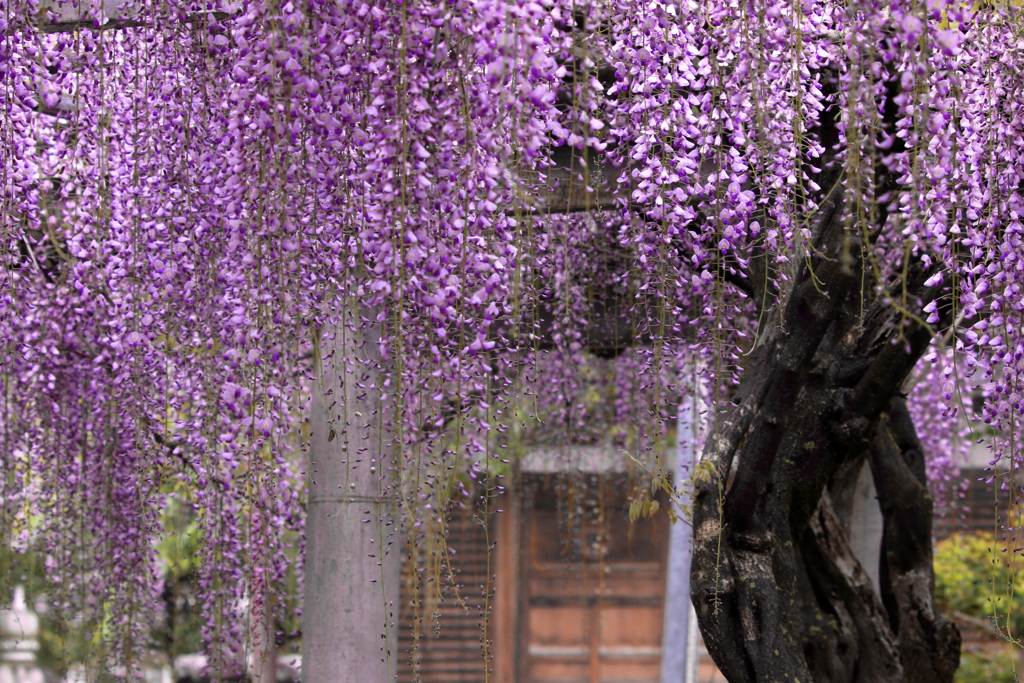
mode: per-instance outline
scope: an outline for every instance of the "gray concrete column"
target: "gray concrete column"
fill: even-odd
[[[661,683],[694,683],[698,664],[696,616],[690,601],[690,573],[692,553],[692,527],[689,522],[680,520],[671,526],[667,577],[662,655]],[[678,446],[673,485],[678,489],[684,488],[681,483],[691,478],[696,464],[700,438],[698,417],[692,397],[686,397],[680,406],[677,423],[677,436]],[[681,502],[688,503],[690,498],[687,494]]]
[[[305,683],[386,683],[396,678],[400,554],[396,528],[393,447],[386,407],[381,405],[379,356],[376,336],[338,326],[325,331],[321,338],[321,369],[312,402],[308,476],[309,500],[306,527],[302,678]]]

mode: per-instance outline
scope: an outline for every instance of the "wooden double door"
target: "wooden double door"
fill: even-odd
[[[628,521],[628,481],[610,476],[548,475],[524,479],[518,511],[518,562],[515,600],[516,608],[514,667],[510,672],[495,669],[496,679],[508,683],[653,683],[659,681],[669,522],[663,513],[652,520]],[[500,659],[494,663],[504,668],[508,664]]]

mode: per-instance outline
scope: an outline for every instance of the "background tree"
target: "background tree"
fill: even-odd
[[[330,553],[359,552],[359,567],[380,572],[376,636],[389,633],[387,556],[404,542],[437,548],[421,558],[435,574],[444,563],[444,517],[466,480],[486,481],[505,464],[508,428],[526,429],[530,414],[576,429],[595,410],[575,397],[597,354],[607,361],[608,413],[633,425],[620,444],[657,474],[657,450],[686,383],[682,369],[700,367],[715,419],[695,497],[694,597],[708,647],[730,680],[950,680],[957,661],[958,637],[931,604],[931,504],[924,458],[950,452],[938,429],[916,437],[911,414],[956,433],[963,391],[978,389],[997,441],[993,457],[1016,469],[1021,351],[1019,25],[1009,9],[943,2],[635,2],[317,2],[58,4],[13,0],[0,17],[3,262],[2,534],[4,542],[41,549],[52,578],[66,587],[59,608],[103,623],[101,656],[131,673],[139,665],[143,617],[160,598],[154,546],[161,513],[173,499],[195,512],[199,578],[213,663],[250,628],[236,611],[244,598],[271,624],[290,560],[288,535],[331,505],[366,504],[349,524],[376,523],[373,550],[324,547],[310,530],[306,571],[330,566]],[[843,496],[868,461],[886,521],[877,594],[851,551]]]

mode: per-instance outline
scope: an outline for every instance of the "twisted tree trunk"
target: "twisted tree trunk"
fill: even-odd
[[[691,593],[708,650],[729,681],[814,681],[818,683],[949,682],[959,662],[959,633],[934,609],[931,539],[932,501],[927,489],[921,448],[900,392],[905,379],[930,342],[931,330],[898,312],[867,274],[863,254],[842,230],[842,193],[836,189],[824,204],[807,267],[797,274],[787,299],[763,316],[766,321],[735,394],[720,406],[716,427],[705,447],[704,458],[714,466],[714,475],[697,486],[694,508],[695,533]],[[833,502],[858,474],[866,457],[870,465],[885,523],[877,593],[850,548],[850,532]],[[939,291],[924,284],[932,272],[912,260],[902,274],[885,284],[889,291],[907,291],[915,307],[935,299]]]

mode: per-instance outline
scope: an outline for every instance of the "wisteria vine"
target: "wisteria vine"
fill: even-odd
[[[933,278],[945,297],[919,314],[935,325],[942,301],[953,307],[954,327],[935,331],[935,346],[919,376],[917,414],[959,434],[963,409],[981,394],[996,465],[1020,462],[1024,257],[1021,247],[1024,45],[1018,13],[1002,5],[971,9],[957,2],[604,0],[190,1],[133,0],[119,6],[6,0],[0,15],[0,226],[0,328],[3,389],[0,542],[44,549],[58,607],[103,630],[104,655],[130,673],[142,659],[144,614],[159,598],[156,542],[168,505],[183,504],[195,515],[210,652],[242,638],[236,605],[247,599],[273,610],[290,568],[299,567],[308,404],[321,368],[340,372],[344,358],[318,365],[320,336],[345,328],[373,337],[377,391],[390,408],[399,464],[388,486],[401,495],[403,523],[424,535],[443,533],[443,514],[457,496],[414,473],[485,478],[508,462],[514,441],[610,441],[656,468],[690,368],[700,367],[717,401],[737,382],[766,312],[810,256],[810,225],[825,191],[815,180],[831,167],[845,190],[845,239],[867,247],[875,282],[884,283],[911,258],[944,265]],[[748,266],[755,253],[767,262],[764,301],[752,300]],[[556,205],[576,183],[599,211]],[[936,469],[953,456],[950,440],[929,430]],[[909,320],[919,304],[894,291],[884,293]],[[632,423],[628,435],[599,426]],[[886,173],[896,190],[877,187]]]

